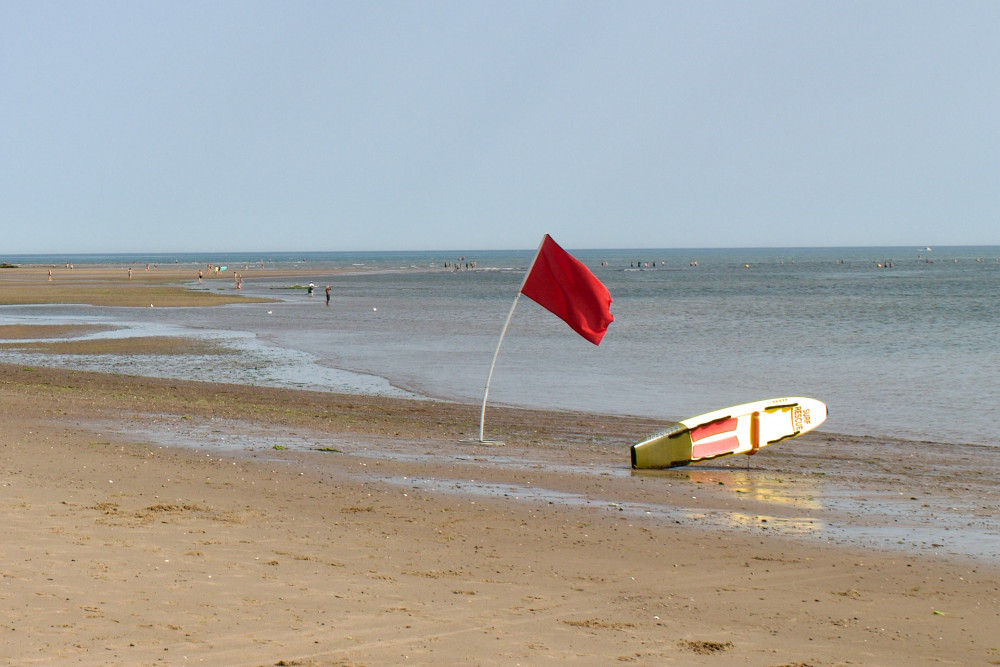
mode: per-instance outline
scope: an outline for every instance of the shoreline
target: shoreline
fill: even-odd
[[[493,340],[477,356],[467,352],[492,332],[502,313],[475,329],[462,329],[468,310],[447,307],[455,301],[428,302],[428,308],[442,307],[440,321],[460,323],[437,332],[426,327],[411,340],[392,332],[411,323],[392,323],[390,319],[410,316],[419,327],[427,322],[397,287],[397,280],[345,280],[328,314],[303,306],[323,299],[305,299],[305,290],[286,289],[296,278],[249,278],[241,294],[228,279],[196,287],[192,272],[172,268],[151,270],[144,278],[159,287],[166,285],[195,306],[234,304],[215,313],[196,307],[181,313],[149,309],[154,302],[139,291],[132,304],[146,310],[56,305],[9,308],[10,322],[62,324],[85,321],[92,312],[94,323],[119,323],[123,339],[141,334],[190,339],[195,350],[210,338],[240,352],[251,352],[246,363],[232,362],[232,355],[214,354],[202,373],[199,355],[184,355],[182,346],[163,348],[170,356],[156,357],[152,344],[130,358],[129,345],[93,342],[37,346],[36,350],[53,352],[60,365],[98,371],[131,373],[143,367],[176,377],[201,378],[217,375],[218,382],[269,382],[267,368],[277,368],[273,385],[340,390],[377,391],[419,394],[473,402],[483,395],[478,369],[485,377]],[[622,415],[635,414],[677,420],[725,406],[786,393],[812,395],[833,407],[828,428],[840,433],[932,440],[947,437],[963,443],[997,444],[988,422],[988,400],[966,388],[955,394],[939,394],[921,411],[916,393],[904,403],[900,399],[922,387],[933,393],[942,383],[926,371],[936,356],[921,357],[909,389],[887,385],[885,406],[879,399],[882,382],[854,382],[863,373],[817,374],[803,359],[793,368],[799,380],[771,378],[766,368],[754,368],[754,380],[738,391],[727,379],[733,360],[726,360],[713,375],[684,363],[676,370],[700,378],[689,391],[671,380],[674,370],[661,361],[670,356],[652,352],[658,343],[645,344],[646,332],[636,330],[637,312],[622,312],[621,325],[633,326],[622,347],[590,356],[585,349],[566,357],[565,364],[578,364],[589,374],[580,398],[557,364],[545,364],[565,351],[552,336],[544,341],[554,353],[525,354],[524,362],[541,364],[547,373],[512,382],[510,371],[520,359],[504,356],[492,393],[497,403],[564,409],[582,408]],[[86,283],[80,268],[57,275],[60,286],[48,291],[63,295],[55,301],[85,303],[89,299],[73,297],[73,282]],[[24,354],[6,354],[7,360],[31,364],[49,363],[24,347]],[[905,377],[904,355],[894,355],[885,372]],[[426,286],[451,290],[455,281],[434,276]],[[454,357],[439,352],[453,343],[463,354]],[[677,345],[690,345],[704,356],[712,353],[690,340]],[[104,296],[112,307],[119,297],[111,287]],[[265,304],[248,303],[247,294],[269,301]],[[4,272],[0,271],[0,304],[5,292]],[[514,324],[535,327],[527,315]],[[372,337],[381,338],[382,349],[367,344]],[[436,372],[448,362],[455,367],[448,373]],[[109,278],[119,284],[125,280],[119,271]],[[410,275],[399,282],[427,282]],[[433,364],[424,349],[441,357]],[[858,364],[847,356],[845,369]],[[92,359],[81,355],[83,350],[93,350]],[[38,272],[36,288],[46,279]],[[41,300],[20,294],[21,301]],[[462,281],[461,294],[472,287]],[[666,381],[656,389],[657,376]],[[103,339],[119,336],[109,332]]]
[[[874,505],[923,463],[918,459],[895,472],[888,460],[859,475],[855,457],[874,442],[815,433],[758,453],[748,475],[744,461],[633,475],[623,444],[656,423],[596,415],[495,408],[492,422],[507,442],[503,446],[463,442],[477,424],[474,406],[4,366],[0,371],[0,445],[4,474],[0,498],[11,526],[3,546],[4,594],[13,612],[1,625],[8,664],[82,664],[337,665],[341,664],[554,663],[574,658],[587,664],[739,661],[746,664],[896,664],[899,660],[977,662],[1000,659],[995,634],[1000,573],[993,559],[972,559],[931,547],[898,551],[802,535],[812,522],[860,521],[841,509],[817,504],[823,485],[851,485]],[[926,505],[929,518],[978,494],[957,456],[953,470],[929,469],[908,504]],[[996,490],[978,500],[984,520],[995,521]],[[747,517],[726,526],[703,524],[709,516]],[[991,465],[976,483],[993,490],[997,468]]]
[[[831,433],[822,430],[761,450],[755,457],[733,456],[669,470],[631,470],[629,446],[651,434],[674,426],[674,422],[639,417],[490,405],[485,442],[477,441],[479,406],[436,399],[414,399],[111,374],[97,372],[0,364],[3,383],[43,392],[50,386],[103,398],[128,394],[137,407],[118,406],[109,419],[92,414],[84,422],[120,436],[171,448],[200,449],[234,457],[295,456],[332,440],[334,449],[384,465],[399,460],[412,467],[461,465],[472,454],[505,471],[499,477],[492,471],[479,471],[478,482],[461,485],[465,496],[492,496],[487,479],[511,486],[505,475],[526,475],[542,466],[563,472],[571,482],[551,487],[520,488],[524,497],[562,505],[605,503],[618,511],[674,521],[673,511],[685,514],[687,523],[714,530],[751,529],[789,537],[823,540],[831,544],[990,562],[1000,554],[1000,494],[1000,451],[989,446],[948,444],[949,466],[939,465],[941,444]],[[632,482],[659,484],[687,483],[704,490],[693,504],[686,497],[661,499],[637,492]],[[615,490],[590,496],[576,492],[575,482],[597,476]],[[412,440],[433,442],[437,451],[415,451]],[[974,518],[962,514],[972,499],[981,504]],[[153,427],[141,422],[150,414],[157,415]],[[401,480],[386,476],[384,483],[399,484]],[[731,510],[737,500],[747,506]]]

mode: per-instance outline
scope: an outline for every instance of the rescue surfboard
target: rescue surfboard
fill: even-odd
[[[675,428],[653,435],[631,447],[632,469],[672,468],[740,453],[752,455],[762,448],[803,434],[816,428],[826,420],[828,413],[827,406],[819,400],[803,397],[780,397],[726,408],[683,420]]]

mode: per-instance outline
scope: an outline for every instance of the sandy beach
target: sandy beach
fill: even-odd
[[[479,406],[171,380],[5,365],[0,367],[0,498],[5,516],[0,593],[6,607],[0,655],[8,665],[286,665],[319,666],[482,664],[797,665],[1000,664],[1000,529],[1000,457],[996,448],[852,437],[819,432],[762,451],[748,462],[745,456],[669,471],[635,473],[629,469],[628,446],[668,423],[591,414],[490,408],[488,436],[503,442],[477,443]],[[148,307],[150,291],[207,304],[232,295],[187,294],[168,273],[119,289],[120,272],[74,280],[58,273],[59,298],[80,304],[100,299]],[[6,270],[0,276],[0,303],[25,303],[24,286]],[[60,330],[43,332],[57,343]]]

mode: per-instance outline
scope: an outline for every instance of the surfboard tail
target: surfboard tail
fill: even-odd
[[[662,469],[687,465],[692,459],[692,442],[690,430],[686,427],[682,427],[652,437],[631,447],[632,469]]]

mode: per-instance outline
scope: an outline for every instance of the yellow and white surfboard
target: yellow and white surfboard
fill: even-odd
[[[740,405],[704,414],[681,421],[676,428],[654,435],[631,447],[632,467],[636,469],[670,468],[740,453],[751,455],[766,446],[801,435],[816,428],[827,419],[827,405],[815,399],[803,397],[782,397]]]

